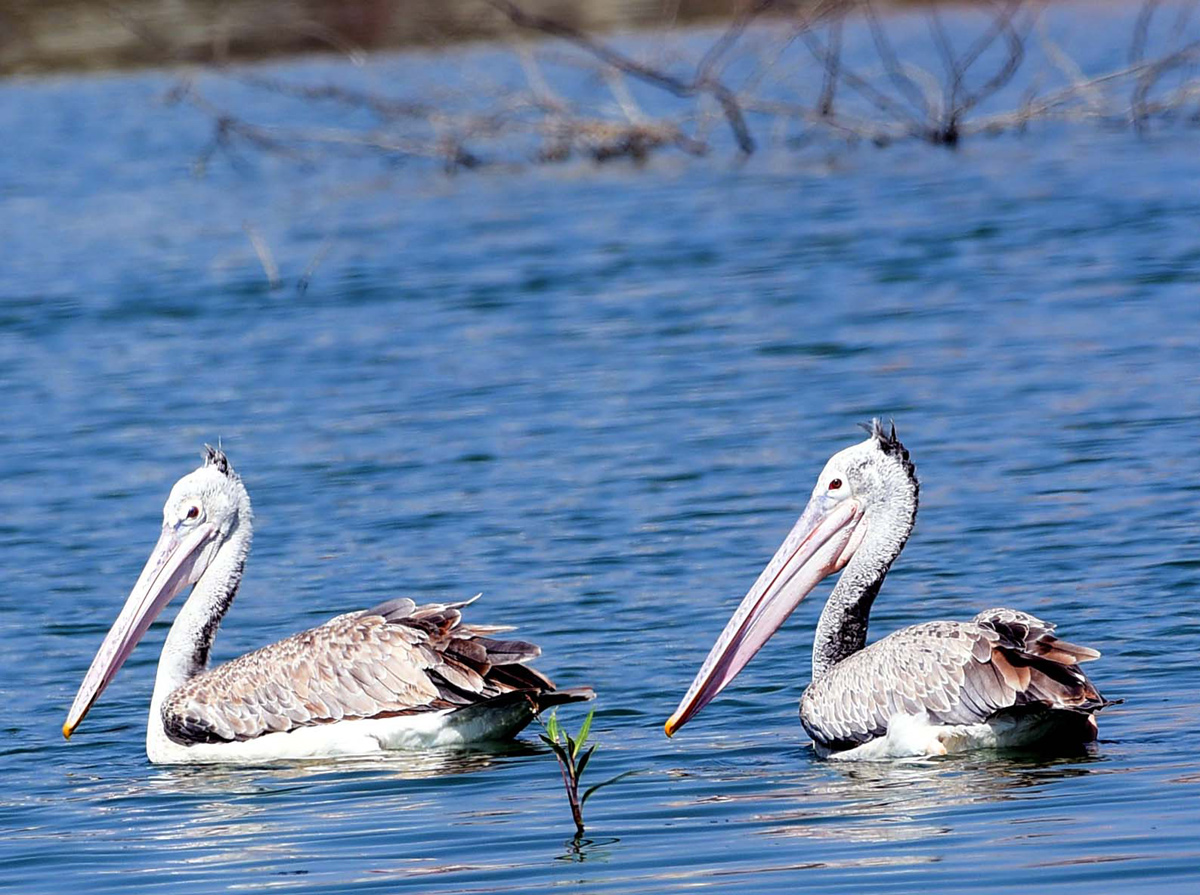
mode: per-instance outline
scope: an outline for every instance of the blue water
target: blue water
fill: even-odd
[[[190,174],[208,126],[190,111],[157,104],[173,77],[155,74],[0,85],[0,123],[10,147],[0,162],[0,557],[0,875],[5,893],[276,891],[530,892],[837,891],[1185,890],[1200,884],[1200,767],[1196,763],[1200,557],[1200,178],[1193,131],[1169,129],[1142,140],[1121,129],[1066,125],[944,152],[916,145],[846,151],[830,162],[770,153],[738,167],[719,161],[486,172],[455,178],[364,162],[306,168],[263,156]],[[221,770],[151,767],[144,756],[145,713],[168,610],[68,744],[58,731],[79,681],[154,542],[167,489],[219,438],[254,498],[257,534],[244,585],[216,644],[221,661],[342,612],[400,595],[436,601],[484,593],[471,618],[516,626],[545,650],[537,666],[562,684],[597,688],[595,779],[637,771],[587,804],[588,838],[576,844],[555,763],[530,731],[513,747],[362,762]],[[793,522],[827,456],[862,437],[856,422],[892,415],[923,480],[917,530],[878,599],[872,632],[1007,603],[1058,622],[1064,636],[1104,651],[1091,672],[1105,694],[1126,702],[1105,712],[1094,754],[1054,760],[985,755],[923,764],[840,767],[817,761],[796,718],[821,589],[725,693],[671,742],[660,731],[724,621]],[[242,226],[248,223],[272,246],[284,284],[271,291]],[[319,259],[306,293],[294,284]]]

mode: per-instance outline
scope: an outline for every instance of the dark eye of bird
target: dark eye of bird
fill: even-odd
[[[843,483],[841,479],[835,479],[830,482],[828,487],[831,491],[840,489]]]
[[[188,509],[187,515],[187,519],[194,519],[199,516],[200,510],[198,506],[193,506]]]

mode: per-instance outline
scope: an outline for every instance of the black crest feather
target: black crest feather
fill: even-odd
[[[916,485],[917,481],[915,466],[910,459],[910,454],[898,438],[894,420],[890,421],[890,429],[886,429],[879,418],[875,418],[868,424],[861,424],[864,429],[875,439],[884,453],[898,459],[902,464],[906,472]]]
[[[213,466],[222,474],[229,477],[234,477],[235,474],[231,466],[225,453],[219,446],[215,448],[205,443],[204,449],[205,463],[205,467]]]

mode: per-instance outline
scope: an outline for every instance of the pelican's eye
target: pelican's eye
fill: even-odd
[[[829,483],[828,488],[829,491],[837,491],[842,487],[843,483],[840,478],[835,478]]]
[[[190,520],[194,520],[198,518],[201,511],[199,505],[191,505],[188,509],[186,515],[186,519]]]

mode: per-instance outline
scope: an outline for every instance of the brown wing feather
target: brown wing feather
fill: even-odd
[[[1031,706],[1089,714],[1108,704],[1077,665],[1100,656],[1097,651],[1062,641],[1053,636],[1054,626],[1018,610],[994,609],[980,614],[970,622],[932,622],[899,630],[842,661],[805,691],[801,705],[801,720],[815,741],[834,749],[848,748],[885,734],[892,715],[927,713],[936,724],[976,724],[1014,707]]]
[[[198,675],[173,692],[163,704],[163,719],[169,737],[183,743],[231,741],[346,719],[386,717],[471,705],[512,692],[528,692],[539,704],[591,697],[590,691],[556,691],[551,680],[521,664],[541,654],[536,644],[490,637],[509,628],[463,624],[461,611],[468,603],[416,605],[409,599],[392,600],[364,612],[340,615],[318,627],[297,634]]]

